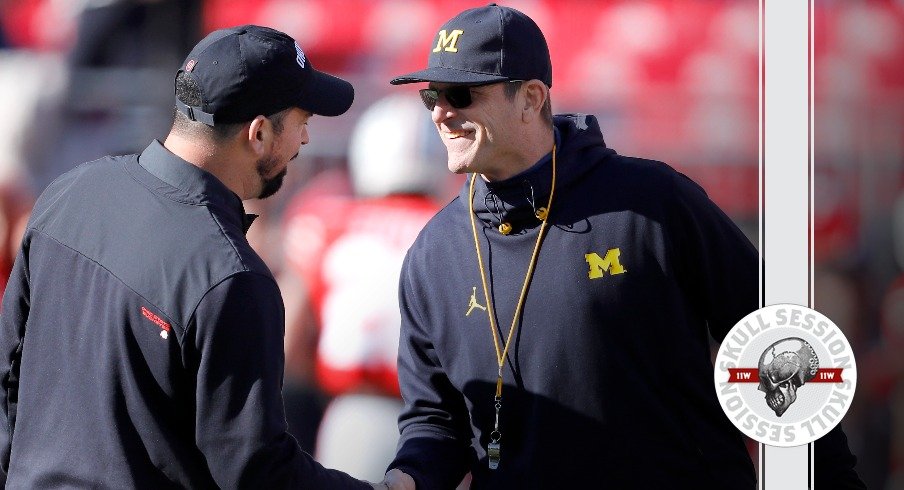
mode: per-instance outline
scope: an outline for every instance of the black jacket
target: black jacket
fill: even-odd
[[[46,189],[35,206],[3,300],[0,336],[3,429],[0,433],[0,457],[11,488],[77,487],[142,488],[290,488],[305,485],[316,488],[370,488],[339,472],[324,469],[301,450],[287,431],[282,401],[284,311],[279,289],[268,269],[243,236],[250,222],[238,197],[212,175],[176,157],[155,141],[140,155],[106,158],[85,164],[59,178]]]
[[[758,254],[747,238],[695,183],[663,163],[621,156],[606,147],[594,116],[574,115],[556,118],[556,184],[549,225],[505,367],[500,421],[501,459],[498,470],[489,470],[486,449],[494,422],[494,401],[497,361],[486,309],[471,308],[472,298],[486,308],[470,224],[468,186],[425,227],[406,258],[400,281],[402,324],[399,358],[400,387],[407,405],[399,421],[402,432],[397,459],[390,465],[411,473],[422,489],[452,488],[467,470],[473,472],[473,488],[587,488],[670,488],[687,483],[699,488],[754,489],[756,478],[743,439],[720,408],[715,392],[710,354],[710,335],[719,341],[738,320],[758,307]],[[474,201],[479,239],[502,342],[506,339],[539,228],[534,209],[546,205],[553,176],[549,154],[530,169],[505,181],[487,183],[478,177]],[[496,229],[502,221],[513,225],[507,236]]]

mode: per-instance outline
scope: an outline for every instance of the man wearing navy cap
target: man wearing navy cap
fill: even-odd
[[[548,48],[540,28],[520,11],[492,4],[462,12],[441,26],[427,47],[429,68],[393,79],[391,84],[428,83],[419,93],[447,149],[449,170],[469,175],[458,197],[428,223],[407,255],[400,278],[401,332],[398,369],[405,408],[399,420],[401,437],[396,458],[389,467],[412,476],[419,489],[453,488],[470,471],[472,488],[673,488],[754,489],[757,480],[742,437],[723,413],[713,389],[709,337],[722,339],[735,322],[758,307],[758,254],[746,237],[696,184],[664,163],[619,155],[605,144],[596,117],[582,114],[551,116],[552,71]],[[852,456],[839,429],[816,472],[820,487],[861,488]]]
[[[216,31],[205,38],[190,53],[176,76],[174,123],[164,142],[153,141],[142,153],[93,161],[62,175],[45,190],[35,206],[3,300],[0,333],[3,428],[0,432],[0,460],[9,488],[373,488],[340,472],[324,468],[301,450],[287,432],[282,397],[284,311],[280,292],[269,270],[244,237],[254,217],[245,214],[241,201],[273,195],[308,136],[307,125],[314,115],[338,116],[353,104],[353,87],[346,81],[317,71],[291,37],[272,29],[250,25]]]

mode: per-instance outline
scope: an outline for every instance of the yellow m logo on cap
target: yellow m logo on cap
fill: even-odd
[[[619,248],[608,249],[605,256],[601,258],[598,254],[592,252],[585,255],[585,259],[589,266],[588,278],[595,279],[602,277],[607,270],[611,275],[623,274],[627,270],[621,265],[619,260],[620,252]]]
[[[445,29],[440,31],[439,31],[437,44],[433,51],[434,52],[439,52],[442,50],[449,52],[457,52],[456,44],[460,35],[462,35],[464,31],[457,29],[453,30],[449,34]]]

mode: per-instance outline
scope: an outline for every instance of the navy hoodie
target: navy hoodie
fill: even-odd
[[[467,471],[473,472],[472,488],[576,488],[594,481],[593,488],[670,488],[687,481],[697,488],[754,489],[756,477],[742,437],[723,413],[716,398],[710,354],[710,335],[720,341],[735,322],[758,307],[758,258],[753,245],[697,184],[661,162],[625,157],[606,147],[594,116],[556,116],[556,183],[549,224],[504,370],[500,426],[501,460],[497,470],[489,470],[486,449],[494,422],[494,394],[498,368],[469,218],[469,185],[425,227],[406,257],[400,280],[402,324],[399,354],[400,385],[406,406],[400,419],[401,439],[393,466],[409,472],[424,489],[453,488]],[[534,208],[546,205],[553,175],[550,154],[531,168],[502,182],[476,180],[474,201],[479,239],[501,342],[506,339],[540,226]],[[508,236],[497,231],[503,221],[513,226]],[[853,459],[847,451],[842,460],[849,469]]]

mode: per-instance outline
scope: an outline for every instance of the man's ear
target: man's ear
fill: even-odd
[[[269,146],[272,136],[272,124],[264,115],[257,115],[249,124],[246,135],[249,146],[254,153],[260,156],[264,154]]]
[[[542,110],[548,96],[548,87],[542,82],[538,80],[531,80],[523,82],[522,90],[523,97],[522,116],[523,122],[529,122],[540,117]]]

